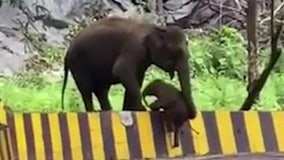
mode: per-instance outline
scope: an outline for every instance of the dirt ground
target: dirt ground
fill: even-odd
[[[206,156],[196,157],[178,158],[174,158],[172,159],[179,160],[284,160],[284,153],[271,153],[257,154],[253,154],[243,153],[245,154],[227,155],[228,156],[222,155],[214,155]],[[171,160],[169,159],[156,159],[159,160]]]

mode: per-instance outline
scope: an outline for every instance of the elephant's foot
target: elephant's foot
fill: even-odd
[[[86,110],[86,112],[96,112],[96,110]]]
[[[88,112],[92,113],[90,112],[99,112],[99,110],[98,109],[88,108],[85,110],[88,114]]]
[[[146,111],[146,108],[137,108],[133,111]]]
[[[101,111],[111,111],[112,110],[112,106],[108,105],[101,105]]]
[[[139,107],[123,107],[123,111],[146,111],[146,107],[144,107],[143,105]]]
[[[123,109],[123,111],[146,111],[146,109],[140,108],[133,108],[129,109]]]
[[[142,105],[142,106],[136,108],[136,111],[147,111],[145,106]]]

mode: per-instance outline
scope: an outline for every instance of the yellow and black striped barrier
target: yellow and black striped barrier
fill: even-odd
[[[9,131],[8,127],[6,125],[0,124],[0,160],[9,160],[13,159],[13,155],[12,150]]]
[[[0,160],[10,160],[14,159],[13,154],[11,143],[11,139],[9,129],[7,125],[1,123],[4,117],[1,117],[1,114],[0,117]],[[0,112],[2,111],[3,113],[4,103],[0,98]]]
[[[171,137],[165,133],[159,112],[129,112],[130,116],[122,119],[119,112],[78,113],[7,113],[1,110],[0,115],[0,122],[8,125],[10,129],[13,154],[17,160],[91,160],[96,159],[100,160],[107,159],[137,159],[174,157],[185,156],[193,154],[197,155],[216,154],[231,154],[248,152],[253,153],[276,152],[284,152],[284,112],[259,112],[255,111],[241,112],[215,111],[217,112],[200,112],[195,120],[188,122],[182,129],[183,133],[181,137],[180,147],[171,149]],[[191,130],[189,125],[200,133],[198,134]]]

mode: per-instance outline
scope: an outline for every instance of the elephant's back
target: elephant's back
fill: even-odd
[[[135,39],[140,42],[144,37],[150,33],[153,28],[152,24],[142,22],[127,18],[111,17],[109,18],[101,19],[88,26],[79,32],[73,39],[70,45],[69,49],[75,48],[79,48],[87,50],[95,50],[104,52],[104,54],[114,54],[109,52],[112,50],[119,51],[125,42],[131,37],[132,40]]]
[[[101,43],[106,38],[110,41],[117,39],[117,43],[122,42],[122,40],[126,40],[130,35],[131,37],[135,36],[139,39],[141,39],[152,31],[154,25],[149,23],[147,23],[133,19],[127,18],[113,17],[109,17],[107,18],[101,19],[93,23],[85,28],[79,32],[77,36],[72,40],[77,42],[74,43],[79,43],[76,41],[80,41],[82,43],[87,44],[87,43],[90,39],[94,40],[99,38]],[[109,43],[109,45],[114,45],[113,43]]]
[[[104,27],[109,26],[113,26],[117,28],[130,29],[134,29],[134,30],[138,28],[145,28],[150,27],[151,29],[154,25],[154,24],[139,20],[131,18],[124,18],[115,16],[111,16],[111,17],[104,18],[99,20],[95,22],[94,22],[87,27],[85,28],[92,28],[104,26]]]
[[[142,39],[144,35],[148,34],[149,27],[133,20],[124,19],[120,18],[113,18],[113,20],[109,19],[104,19],[94,23],[84,29],[72,40],[68,49],[68,57],[70,65],[75,65],[85,69],[91,70],[95,76],[99,75],[101,77],[111,76],[112,68],[120,53],[120,52],[127,42],[129,37],[132,39],[136,37],[137,40]],[[113,77],[109,77],[109,79],[113,79]]]

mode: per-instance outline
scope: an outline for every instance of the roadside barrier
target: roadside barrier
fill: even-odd
[[[259,112],[255,111],[241,112],[215,111],[217,112],[199,112],[196,119],[185,124],[182,129],[182,133],[180,137],[180,146],[176,148],[172,148],[173,134],[166,134],[164,126],[159,113],[155,112],[109,112],[87,113],[26,113],[6,112],[2,110],[0,113],[0,123],[4,123],[9,127],[11,138],[11,143],[13,154],[17,160],[89,160],[96,159],[100,160],[107,159],[131,159],[164,158],[181,157],[194,154],[199,155],[249,153],[284,152],[284,112]],[[190,129],[190,126],[199,132],[199,134]]]
[[[8,127],[6,125],[0,124],[0,160],[8,160],[13,159],[12,147],[11,146],[11,141]]]

